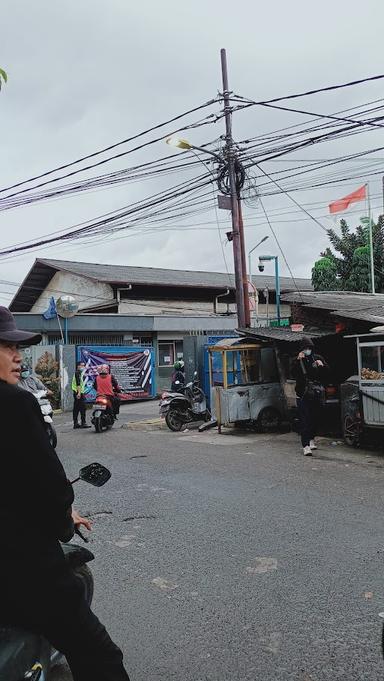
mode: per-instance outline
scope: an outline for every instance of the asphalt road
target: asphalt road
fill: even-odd
[[[188,432],[174,435],[167,430],[140,431],[117,428],[98,436],[91,430],[73,431],[67,416],[58,418],[59,453],[70,476],[82,465],[97,460],[112,469],[112,480],[100,490],[79,482],[76,490],[78,511],[92,515],[94,524],[91,547],[97,557],[92,566],[96,584],[94,609],[124,652],[131,681],[293,681],[377,681],[383,679],[384,666],[380,657],[380,611],[384,609],[384,546],[383,541],[384,457],[367,452],[356,452],[324,440],[315,457],[302,458],[296,434],[247,435]],[[126,407],[119,423],[156,414],[154,403]],[[71,676],[61,668],[55,675],[55,681],[67,681]]]

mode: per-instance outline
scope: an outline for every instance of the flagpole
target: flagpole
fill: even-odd
[[[371,293],[375,295],[375,282],[374,263],[373,240],[373,236],[371,214],[371,208],[369,188],[369,183],[366,183],[367,193],[367,205],[369,225],[369,237],[370,259],[370,263],[371,285]]]
[[[61,336],[62,342],[64,345],[64,337],[62,327],[60,321],[59,316],[56,310],[56,315],[59,328]]]

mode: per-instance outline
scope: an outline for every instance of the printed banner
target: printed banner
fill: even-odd
[[[77,361],[85,362],[86,401],[91,402],[95,400],[96,393],[92,385],[98,372],[98,367],[103,364],[108,364],[110,372],[116,379],[122,390],[119,396],[122,401],[126,401],[138,399],[147,399],[155,396],[154,373],[154,349],[146,348],[127,346],[77,346]]]

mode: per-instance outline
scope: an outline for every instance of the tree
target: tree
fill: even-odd
[[[42,381],[46,387],[53,391],[53,395],[52,400],[54,409],[60,406],[60,388],[59,365],[58,363],[50,352],[46,351],[41,356],[35,366],[35,373]]]
[[[312,270],[312,283],[315,291],[324,291],[337,290],[339,287],[339,283],[337,277],[337,269],[335,263],[328,257],[322,257],[320,260],[316,261]]]
[[[363,246],[355,249],[352,259],[352,264],[351,273],[346,282],[345,282],[347,290],[359,292],[366,292],[370,290],[370,250],[369,246]]]
[[[7,83],[8,77],[7,78],[7,73],[2,69],[0,67],[0,91],[3,84],[3,83]]]
[[[338,284],[336,288],[341,290],[360,291],[367,292],[371,290],[370,273],[369,242],[369,228],[368,219],[362,218],[362,223],[352,232],[344,218],[340,222],[340,230],[328,229],[328,235],[331,245],[321,254],[322,258],[333,263],[332,275],[328,262],[319,267],[317,260],[312,271],[312,282],[315,290],[331,290],[329,286],[333,289],[332,277],[335,273]],[[375,285],[377,293],[384,290],[384,218],[382,214],[376,223],[372,224],[374,251]]]

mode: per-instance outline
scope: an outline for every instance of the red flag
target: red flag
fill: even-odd
[[[364,185],[358,189],[350,194],[339,200],[333,202],[329,204],[329,213],[338,213],[347,209],[352,203],[361,201],[366,198],[366,185]]]

